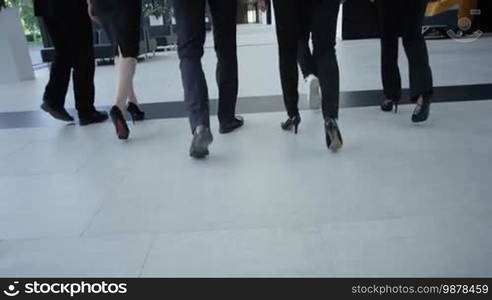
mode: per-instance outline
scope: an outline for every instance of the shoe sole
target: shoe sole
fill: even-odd
[[[123,121],[118,120],[116,123],[116,133],[119,139],[122,140],[128,140],[130,133],[126,125],[121,122]]]
[[[321,99],[320,88],[319,79],[313,79],[310,83],[308,93],[308,103],[310,108],[315,110],[320,108],[321,106]]]
[[[69,119],[63,117],[54,112],[50,109],[46,107],[42,104],[40,107],[43,111],[47,113],[52,117],[57,120],[68,122],[73,122],[74,120],[73,118]]]
[[[243,127],[243,123],[242,125],[232,128],[228,129],[224,129],[220,128],[219,131],[220,134],[227,134],[237,130],[238,129],[242,127]]]

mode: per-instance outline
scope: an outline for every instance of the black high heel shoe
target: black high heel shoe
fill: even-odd
[[[113,123],[115,127],[117,136],[121,140],[127,140],[129,137],[130,131],[127,124],[122,112],[121,111],[116,105],[111,108],[110,115]]]
[[[128,103],[127,110],[130,115],[134,123],[137,121],[141,121],[145,119],[145,112],[140,109],[139,106],[131,102]]]
[[[424,97],[421,97],[417,100],[417,104],[414,111],[412,115],[412,122],[417,123],[424,122],[428,119],[430,112],[430,107],[431,103],[430,98],[425,99]]]
[[[395,100],[387,99],[380,105],[382,111],[389,112],[393,110],[394,108],[394,112],[397,113],[398,111],[399,100]]]
[[[301,122],[301,118],[299,115],[288,119],[280,125],[283,130],[289,131],[293,129],[295,134],[298,134],[298,128]]]
[[[331,151],[335,152],[342,148],[343,144],[343,139],[337,123],[335,119],[331,118],[325,122],[325,126],[326,142],[328,149],[333,150]]]

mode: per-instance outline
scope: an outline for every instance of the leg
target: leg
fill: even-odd
[[[309,42],[311,37],[311,23],[308,16],[303,16],[301,19],[301,27],[300,31],[301,35],[298,41],[298,63],[305,80],[309,75],[319,76],[316,69],[316,63],[313,56],[312,52],[309,46]],[[303,13],[306,14],[308,10],[304,10]]]
[[[185,102],[190,114],[190,123],[193,133],[199,125],[209,128],[209,105],[208,90],[204,73],[202,67],[201,61],[204,51],[203,47],[205,40],[205,22],[204,18],[205,12],[205,0],[173,0],[174,11],[177,25],[178,45],[178,54],[180,61],[180,66],[184,91]]]
[[[117,87],[116,105],[123,110],[128,101],[137,104],[137,99],[133,84],[139,53],[141,14],[141,1],[133,1],[121,6],[115,14],[111,17],[112,28],[116,50],[119,55],[117,62],[117,76],[118,80]]]
[[[216,74],[217,83],[219,88],[219,94],[218,117],[221,124],[227,124],[234,120],[238,91],[238,68],[237,53],[236,30],[236,21],[237,1],[209,0],[210,7],[213,18],[214,28],[214,34],[215,50],[217,54],[218,61],[217,65]]]
[[[276,17],[276,27],[279,46],[279,54],[280,74],[285,106],[290,119],[299,115],[298,103],[299,99],[298,86],[298,70],[297,63],[298,41],[300,34],[300,8],[305,4],[295,0],[273,0]]]
[[[378,0],[378,5],[381,30],[381,68],[384,91],[386,98],[395,101],[399,101],[401,97],[401,77],[398,65],[398,52],[399,42],[398,40],[400,28],[400,21],[403,15],[407,13],[402,10],[399,1],[389,0]]]
[[[403,38],[403,44],[409,61],[410,79],[411,99],[415,100],[421,96],[429,100],[433,93],[433,84],[432,73],[429,61],[428,51],[425,40],[422,34],[422,24],[425,16],[425,12],[428,2],[427,0],[405,0],[405,12],[403,30],[402,34]]]
[[[51,17],[44,17],[43,20],[49,33],[54,45],[55,51],[54,61],[52,62],[49,81],[45,89],[45,92],[42,100],[54,108],[64,108],[65,99],[69,84],[71,71],[71,66],[69,56],[74,54],[70,53],[70,48],[64,35],[62,29],[65,25],[59,18]]]
[[[120,56],[118,59],[117,77],[116,100],[116,105],[124,112],[128,99],[135,104],[136,98],[133,85],[133,79],[136,71],[137,59],[130,57],[126,57]],[[132,101],[129,99],[133,98]]]
[[[323,115],[326,120],[330,118],[337,119],[339,107],[339,71],[335,48],[336,42],[336,33],[338,14],[340,6],[339,1],[327,0],[313,1],[313,5],[311,9],[312,19],[313,40],[314,50],[314,55],[318,71],[322,93],[322,105]]]

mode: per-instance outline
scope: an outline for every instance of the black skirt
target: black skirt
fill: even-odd
[[[104,27],[108,32],[108,36],[110,36],[115,50],[115,55],[120,54],[124,57],[138,57],[139,53],[139,49],[141,26],[142,0],[94,0],[95,10],[102,22]]]

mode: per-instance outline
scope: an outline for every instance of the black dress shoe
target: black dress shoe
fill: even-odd
[[[108,119],[108,115],[106,112],[102,112],[94,110],[94,111],[85,115],[79,115],[79,120],[80,126],[84,126],[97,123],[101,123],[107,120]]]
[[[59,108],[52,107],[51,105],[44,101],[41,105],[41,109],[46,112],[48,113],[54,118],[58,120],[69,122],[73,122],[75,120],[74,119],[63,107]]]
[[[235,116],[232,121],[227,123],[221,124],[220,125],[219,132],[222,134],[226,134],[231,132],[243,126],[244,124],[244,119],[240,116]]]
[[[197,159],[202,159],[209,155],[209,151],[208,149],[209,145],[213,142],[213,136],[209,128],[201,125],[195,129],[192,142],[190,149],[190,156]]]

